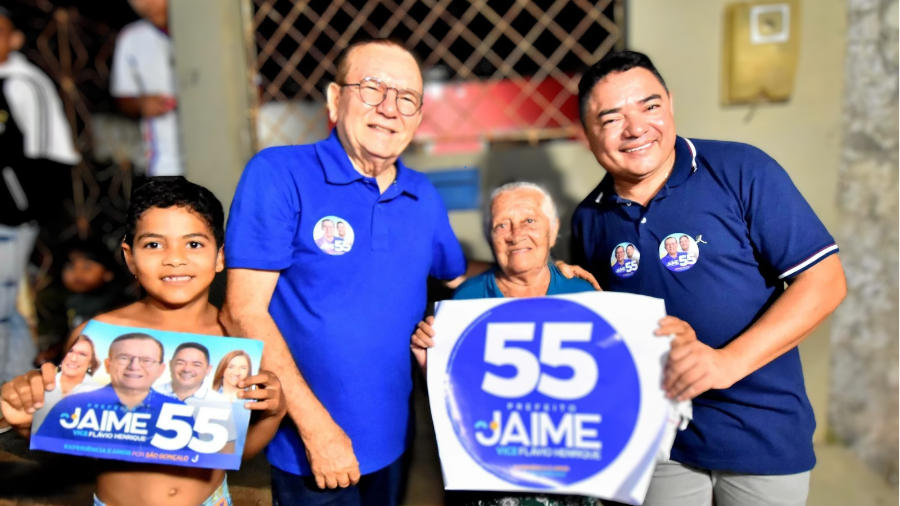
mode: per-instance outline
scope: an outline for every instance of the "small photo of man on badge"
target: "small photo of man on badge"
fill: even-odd
[[[316,245],[323,252],[330,255],[342,255],[351,249],[353,241],[353,231],[344,219],[334,216],[327,216],[320,219],[314,227],[313,238]]]
[[[660,245],[660,258],[664,266],[669,270],[673,272],[682,272],[690,269],[696,264],[699,257],[699,250],[693,238],[686,234],[682,233],[675,233],[667,236]]]
[[[613,273],[620,278],[627,278],[633,276],[636,272],[638,268],[638,262],[640,255],[632,243],[623,242],[617,245],[614,249],[611,258],[611,264]]]
[[[343,253],[349,252],[352,248],[354,238],[352,228],[344,221],[338,220],[336,226],[337,232],[337,236],[334,241],[334,247],[336,252]]]

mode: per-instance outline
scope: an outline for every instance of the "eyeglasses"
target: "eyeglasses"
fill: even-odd
[[[126,354],[122,354],[114,357],[114,359],[118,365],[123,366],[129,366],[136,358],[142,367],[151,367],[161,362],[150,357],[139,357]]]
[[[394,90],[397,92],[396,101],[397,111],[404,116],[413,116],[419,111],[423,104],[423,98],[416,92],[409,89],[400,89],[389,87],[379,79],[371,77],[367,77],[358,83],[339,84],[342,88],[347,87],[354,86],[358,87],[360,99],[366,104],[374,107],[380,105],[387,97],[388,90]]]

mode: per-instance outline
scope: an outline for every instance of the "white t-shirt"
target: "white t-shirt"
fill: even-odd
[[[140,20],[126,26],[118,35],[111,70],[111,94],[115,97],[137,97],[147,95],[164,95],[177,96],[173,46],[168,35],[148,21]],[[173,110],[160,116],[142,119],[141,124],[147,160],[147,176],[184,175],[180,143],[180,134],[177,111]]]

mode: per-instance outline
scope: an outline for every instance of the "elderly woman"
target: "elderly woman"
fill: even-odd
[[[532,297],[593,291],[594,287],[584,279],[568,279],[549,261],[550,251],[556,241],[559,229],[559,221],[555,204],[547,191],[533,183],[519,182],[506,184],[495,190],[491,196],[489,211],[485,213],[485,233],[494,253],[496,265],[486,272],[463,283],[454,293],[454,299],[468,299],[510,297]],[[595,499],[574,496],[497,493],[485,492],[447,492],[447,505],[512,505],[583,506],[597,504]],[[434,317],[421,321],[412,339],[411,347],[423,371],[426,366],[426,348],[433,346],[434,331],[431,326]]]

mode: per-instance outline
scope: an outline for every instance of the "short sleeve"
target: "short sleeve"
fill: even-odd
[[[300,217],[300,201],[297,186],[284,162],[270,160],[272,149],[284,150],[289,148],[270,148],[262,151],[249,161],[239,181],[230,210],[226,231],[225,252],[227,268],[244,268],[275,271],[283,270],[291,265],[293,254],[293,244]]]
[[[433,256],[430,276],[443,280],[452,280],[466,273],[466,261],[460,244],[450,224],[448,214],[442,200],[433,188],[428,198],[434,201],[436,217],[436,225],[433,238]]]
[[[110,92],[113,97],[134,97],[141,96],[142,92],[140,84],[138,80],[139,71],[136,57],[132,49],[131,39],[128,35],[132,32],[125,31],[118,37],[114,51],[112,64],[110,74]]]
[[[741,196],[751,241],[760,255],[761,262],[777,274],[779,279],[790,279],[827,257],[838,252],[838,248],[832,236],[793,183],[784,169],[774,160],[760,151],[758,162],[744,168],[743,180],[750,182],[744,185]]]
[[[46,116],[47,112],[47,105],[44,101],[38,85],[33,79],[12,78],[5,81],[3,91],[9,106],[12,117],[24,138],[24,151],[26,156],[33,159],[41,156],[46,150],[47,139],[46,134],[49,120]]]

